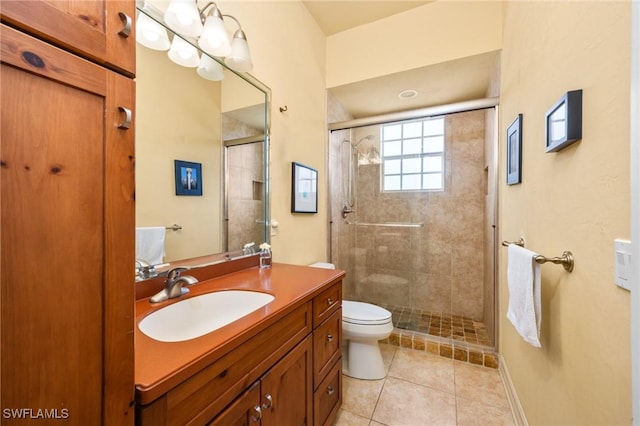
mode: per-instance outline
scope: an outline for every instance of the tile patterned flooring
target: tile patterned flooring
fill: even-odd
[[[381,305],[386,309],[392,313],[392,321],[395,328],[414,331],[444,338],[451,338],[458,341],[486,346],[492,346],[484,323],[468,318],[462,316],[442,313],[434,313],[417,309],[387,305]]]
[[[507,398],[505,389],[498,370],[445,358],[425,352],[386,344],[380,345],[388,373],[386,379],[371,381],[343,377],[343,405],[333,426],[427,426],[431,425],[476,426],[514,426],[515,422]]]

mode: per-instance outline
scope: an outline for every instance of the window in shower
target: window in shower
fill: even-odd
[[[386,124],[381,126],[382,166],[382,183],[383,191],[435,191],[444,189],[444,128],[444,117],[434,117],[430,118]]]

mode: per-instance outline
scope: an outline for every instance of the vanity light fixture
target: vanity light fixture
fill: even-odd
[[[205,79],[213,81],[219,81],[223,80],[224,76],[224,72],[221,65],[206,54],[203,54],[201,57],[200,64],[198,65],[197,72],[199,76]]]
[[[171,44],[166,30],[163,26],[144,13],[140,12],[137,19],[136,34],[136,40],[141,44],[146,47],[154,50],[165,51],[169,49]],[[143,9],[147,9],[146,3]]]
[[[246,35],[242,29],[238,20],[230,15],[222,15],[232,19],[237,23],[238,29],[234,34],[231,44],[231,53],[225,57],[225,64],[230,68],[239,72],[249,72],[253,67]]]
[[[171,0],[164,15],[164,22],[175,32],[180,35],[197,39],[198,46],[207,53],[213,56],[225,58],[225,64],[235,71],[242,72],[249,72],[253,67],[246,36],[238,20],[230,15],[223,15],[217,6],[215,2],[209,2],[201,9],[197,8],[196,0]],[[235,32],[231,43],[224,25],[223,17],[227,17],[237,22],[238,28]]]
[[[174,35],[168,55],[171,60],[175,63],[182,66],[191,68],[196,67],[200,64],[200,58],[197,49],[178,35]]]

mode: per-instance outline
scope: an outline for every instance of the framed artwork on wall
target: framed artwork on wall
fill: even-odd
[[[519,114],[507,129],[507,147],[506,164],[507,184],[512,185],[521,183],[522,177],[522,129],[523,115]]]
[[[174,160],[175,176],[175,191],[176,195],[197,196],[202,196],[202,168],[201,163],[190,162],[179,160]]]
[[[292,162],[292,181],[291,204],[291,213],[317,213],[317,202],[318,196],[317,192],[318,178],[318,172],[314,169],[296,162]]]
[[[553,107],[547,112],[546,117],[545,129],[546,137],[546,152],[555,152],[561,150],[582,138],[582,90],[575,90],[565,93],[561,99],[555,103]]]

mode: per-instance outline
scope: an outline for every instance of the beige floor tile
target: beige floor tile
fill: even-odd
[[[455,393],[454,380],[454,367],[453,360],[420,351],[409,349],[398,349],[396,353],[389,372],[389,376],[398,378],[429,387],[451,393]]]
[[[455,396],[451,394],[433,389],[429,387],[412,383],[392,377],[387,377],[373,416],[372,420],[391,426],[443,425],[456,425]]]
[[[369,426],[370,422],[368,418],[365,418],[349,412],[343,409],[338,412],[337,417],[332,426]]]
[[[372,415],[382,388],[384,380],[361,380],[352,378],[347,376],[343,376],[343,402],[342,409],[351,413],[370,419]]]
[[[384,366],[386,371],[388,372],[396,353],[398,347],[392,345],[386,344],[379,344]]]
[[[475,426],[479,425],[486,426],[515,426],[515,422],[510,408],[498,407],[484,404],[478,401],[470,400],[458,397],[456,402],[457,410],[457,422],[458,426]]]
[[[462,362],[454,362],[455,380],[455,392],[458,397],[470,400],[478,401],[482,401],[484,404],[502,408],[509,408],[508,402],[505,390],[498,370],[474,365]]]

